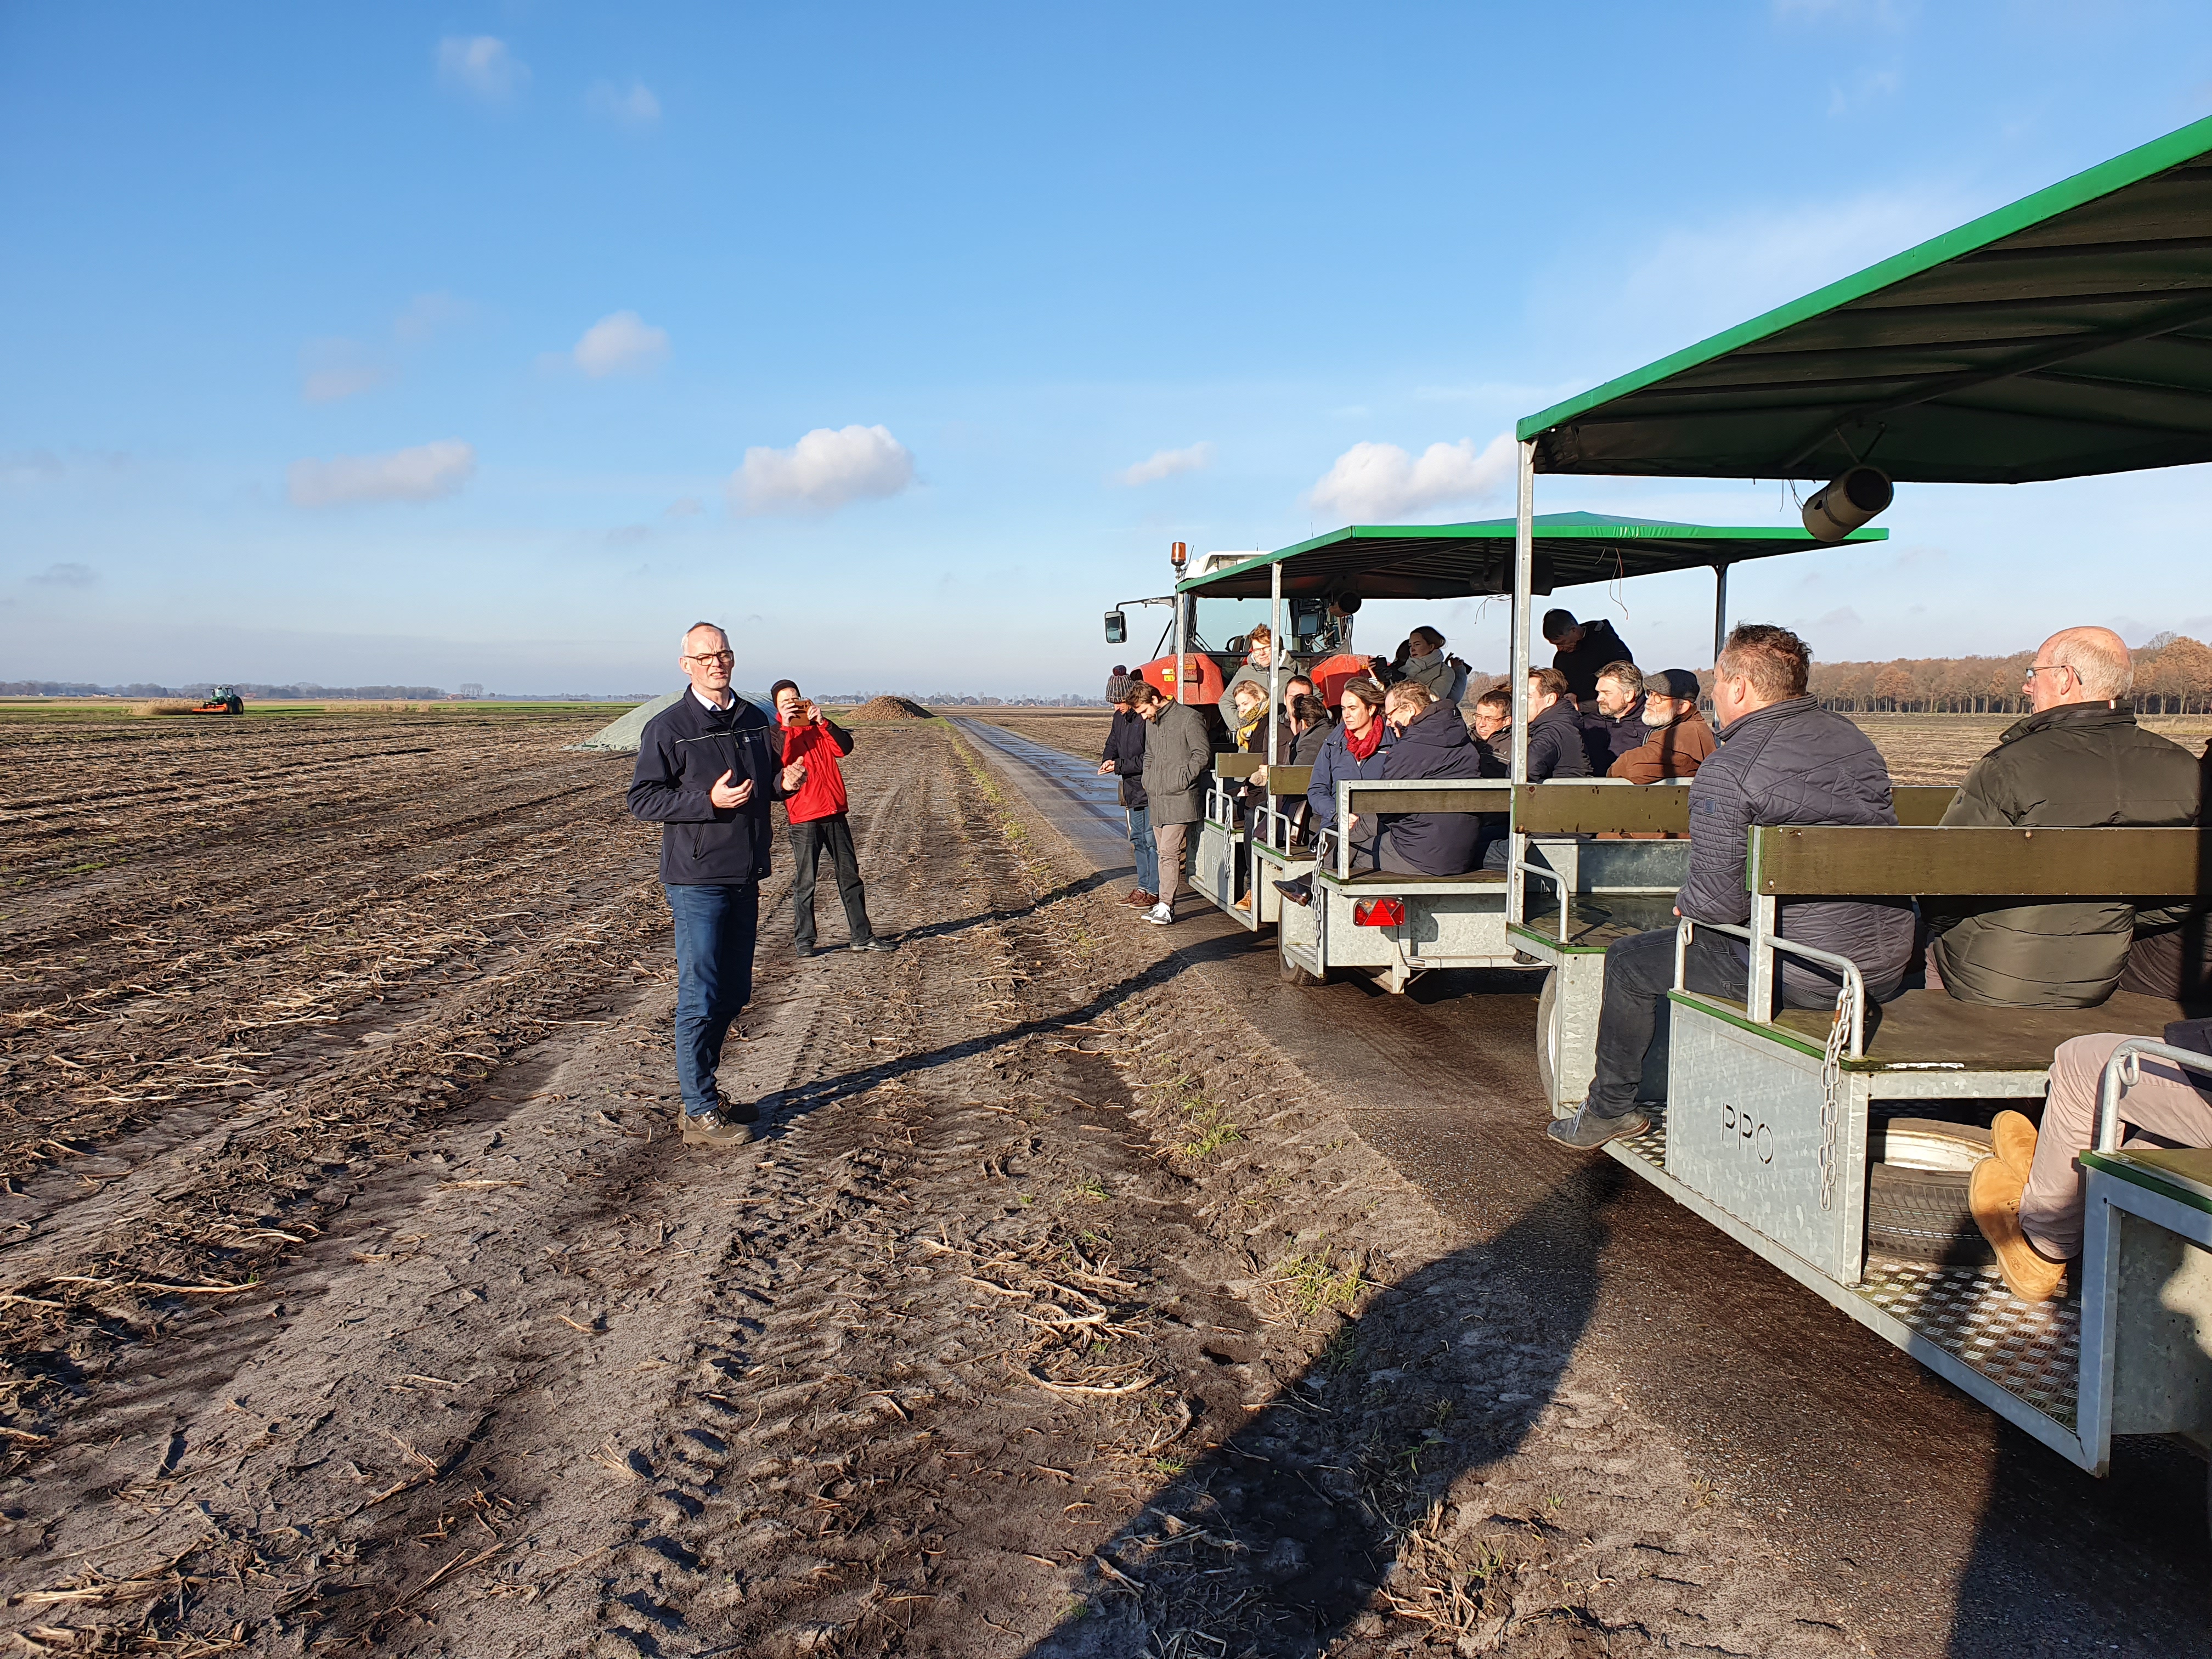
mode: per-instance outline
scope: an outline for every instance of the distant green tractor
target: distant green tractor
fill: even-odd
[[[242,715],[244,701],[234,687],[219,685],[214,688],[210,696],[191,711],[192,714]]]

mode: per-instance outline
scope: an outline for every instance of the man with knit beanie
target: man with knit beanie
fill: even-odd
[[[1108,682],[1106,699],[1115,710],[1098,772],[1100,775],[1118,775],[1127,834],[1134,860],[1136,885],[1123,902],[1138,908],[1149,908],[1158,902],[1158,860],[1155,837],[1149,821],[1148,801],[1141,778],[1146,724],[1135,711],[1131,692],[1138,682],[1123,665],[1116,665]]]

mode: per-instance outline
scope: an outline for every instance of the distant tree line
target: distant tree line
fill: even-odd
[[[2035,655],[2032,650],[2005,655],[1814,664],[1808,690],[1825,707],[1841,712],[2019,714],[2027,709],[2022,690],[2023,673]],[[2212,713],[2212,648],[2194,639],[2168,632],[2131,653],[2135,671],[2134,707],[2139,713],[2172,714]]]
[[[25,680],[0,682],[0,696],[102,696],[141,699],[174,698],[204,698],[212,693],[215,683],[194,683],[174,687],[148,683],[106,685],[87,683]],[[233,688],[248,700],[440,700],[447,695],[441,687],[383,685],[338,688],[311,684],[284,685],[232,682]]]

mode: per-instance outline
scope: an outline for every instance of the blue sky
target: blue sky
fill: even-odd
[[[823,689],[1091,691],[1113,660],[1097,620],[1109,603],[1165,587],[1165,546],[1273,547],[1357,517],[1444,521],[1510,512],[1510,473],[1482,459],[1513,419],[2212,111],[2212,11],[2186,5],[1748,0],[1738,4],[1360,7],[128,6],[0,4],[0,678],[404,682],[623,692],[669,683],[677,633],[698,615],[728,623],[753,683],[787,673]],[[1824,659],[2014,649],[2070,621],[2212,632],[2203,527],[2212,479],[2190,470],[2013,489],[1902,489],[1877,559],[1816,554],[1737,573],[1735,612],[1802,624]],[[1615,621],[1650,665],[1709,656],[1710,580],[1688,575],[1559,596]],[[1539,506],[1754,524],[1782,513],[1777,487],[1548,479]],[[1395,492],[1336,487],[1338,462],[1358,444],[1455,447]],[[1455,648],[1486,666],[1503,660],[1501,606],[1432,606]],[[1416,614],[1378,606],[1362,642],[1387,650]]]

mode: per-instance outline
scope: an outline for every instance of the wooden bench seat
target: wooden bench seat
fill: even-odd
[[[2046,1068],[2057,1045],[2075,1036],[2109,1032],[2158,1036],[2167,1023],[2185,1017],[2180,1005],[2166,1000],[2120,992],[2094,1008],[2040,1009],[1986,1006],[1957,1001],[1942,990],[1918,989],[1869,1008],[1863,1060],[1843,1061],[1845,1070],[1868,1071],[1954,1063],[1969,1071],[2036,1071]],[[1818,1054],[1826,1040],[1832,1017],[1828,1010],[1790,1008],[1779,1012],[1771,1030]],[[1710,997],[1701,999],[1741,1016],[1745,1006],[1739,1001]]]

